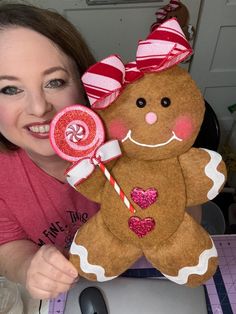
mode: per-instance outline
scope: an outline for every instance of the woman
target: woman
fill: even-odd
[[[32,297],[42,299],[55,297],[60,293],[68,290],[77,277],[78,273],[62,252],[69,247],[76,230],[98,210],[98,205],[83,197],[66,183],[64,173],[69,164],[57,157],[52,149],[49,140],[49,124],[56,113],[65,106],[77,103],[87,104],[80,80],[81,76],[94,60],[85,43],[78,32],[70,23],[57,13],[27,5],[19,4],[1,4],[0,9],[0,163],[0,273],[11,280],[24,284]]]

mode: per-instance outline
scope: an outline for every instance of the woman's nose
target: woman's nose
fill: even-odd
[[[145,117],[145,121],[149,124],[154,124],[157,120],[157,114],[153,112],[148,112]]]
[[[40,117],[44,115],[51,110],[52,106],[47,100],[44,94],[42,93],[33,93],[33,94],[29,96],[27,102],[28,102],[27,107],[27,112],[32,115],[34,115]]]

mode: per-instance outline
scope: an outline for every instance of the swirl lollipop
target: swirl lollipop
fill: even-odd
[[[87,107],[80,105],[73,105],[65,108],[56,115],[52,121],[50,127],[50,138],[51,144],[56,153],[63,159],[73,162],[76,162],[81,159],[85,157],[89,157],[93,156],[94,152],[104,141],[104,130],[102,122],[98,115]]]
[[[107,162],[115,158],[119,157],[121,153],[118,141],[114,140],[104,143],[105,137],[104,127],[100,118],[93,110],[81,105],[74,105],[65,108],[56,115],[52,121],[50,127],[50,138],[51,144],[56,153],[63,159],[67,160],[73,163],[67,172],[67,180],[74,188],[81,182],[87,178],[95,170],[95,166],[99,166],[103,173],[120,197],[128,209],[133,213],[136,211],[125,195],[123,191],[102,162]]]

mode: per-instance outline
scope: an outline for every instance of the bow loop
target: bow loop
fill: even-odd
[[[167,69],[179,63],[189,56],[192,52],[191,47],[186,39],[184,34],[176,19],[174,18],[167,21],[162,24],[150,34],[146,40],[139,42],[138,48],[136,56],[136,60],[138,69],[145,72],[159,72],[163,70]]]
[[[122,88],[124,82],[125,72],[125,67],[118,55],[112,55],[90,67],[86,73],[82,77],[82,81],[84,85],[88,98],[93,109],[101,109],[105,108],[111,104],[119,95]]]

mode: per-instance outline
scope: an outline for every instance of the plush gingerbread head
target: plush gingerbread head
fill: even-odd
[[[201,126],[204,114],[204,102],[200,92],[188,73],[176,64],[191,54],[191,49],[175,19],[171,19],[164,23],[145,40],[139,42],[136,61],[124,66],[119,56],[111,56],[91,67],[82,79],[93,110],[80,106],[69,107],[55,118],[52,134],[54,148],[61,144],[63,151],[67,145],[67,155],[78,147],[73,165],[68,171],[68,180],[80,193],[102,205],[100,211],[85,224],[76,234],[70,250],[70,260],[77,268],[80,275],[91,280],[105,281],[117,277],[143,255],[160,271],[168,278],[176,283],[197,286],[211,277],[215,272],[217,265],[217,253],[213,242],[207,232],[186,213],[186,207],[204,203],[218,194],[225,181],[225,166],[219,154],[205,149],[192,148]]]

